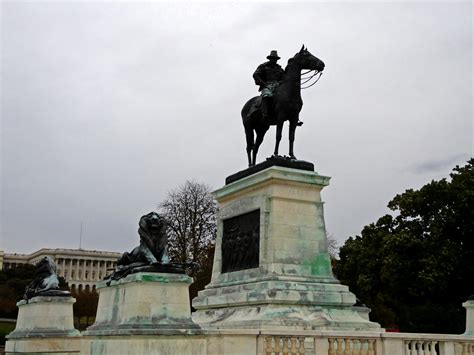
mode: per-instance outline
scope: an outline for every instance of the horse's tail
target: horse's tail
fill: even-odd
[[[246,102],[241,111],[242,122],[244,126],[246,139],[246,149],[248,154],[250,154],[250,151],[253,149],[254,145],[254,128],[250,120],[251,114],[250,110],[253,105],[254,99],[254,97]],[[250,160],[249,163],[250,165]]]

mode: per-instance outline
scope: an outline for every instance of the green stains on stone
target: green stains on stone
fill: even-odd
[[[330,257],[328,253],[321,253],[316,255],[313,259],[305,263],[311,268],[311,274],[315,276],[331,276],[332,274],[331,264]]]
[[[168,277],[161,275],[156,275],[144,274],[146,275],[142,275],[141,280],[145,282],[154,282],[169,283],[169,281],[170,281]]]
[[[150,282],[169,283],[174,283],[176,282],[181,283],[181,282],[188,283],[192,283],[192,278],[185,274],[176,274],[154,273],[138,273],[130,276],[134,276],[134,278],[128,281]]]
[[[112,280],[110,286],[113,287],[118,287],[129,283],[142,282],[172,283],[184,283],[191,284],[194,280],[186,274],[157,273],[147,272],[147,273],[143,272],[129,275],[119,280]],[[107,286],[104,282],[100,288],[106,288]]]

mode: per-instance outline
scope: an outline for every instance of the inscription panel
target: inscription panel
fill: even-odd
[[[237,271],[259,267],[260,225],[260,210],[256,210],[251,212],[230,218],[223,221],[222,252],[222,273]]]

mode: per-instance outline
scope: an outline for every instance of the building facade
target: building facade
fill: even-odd
[[[57,274],[62,277],[68,282],[70,289],[78,291],[95,289],[96,283],[112,272],[121,253],[113,252],[91,250],[75,249],[52,249],[44,248],[30,254],[5,253],[0,250],[0,269],[6,269],[15,267],[22,264],[35,264],[46,256],[50,256],[55,262],[57,266]]]

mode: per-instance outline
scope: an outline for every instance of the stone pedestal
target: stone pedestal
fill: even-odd
[[[463,306],[466,310],[466,329],[464,335],[467,335],[474,336],[474,299],[470,299],[462,304]]]
[[[22,300],[17,303],[18,309],[18,316],[15,330],[7,336],[6,349],[6,353],[29,353],[33,352],[50,353],[66,353],[79,351],[80,345],[80,332],[74,328],[73,321],[73,306],[75,299],[69,296],[58,297],[52,296],[37,296],[28,301]]]
[[[218,233],[211,283],[193,300],[193,306],[197,309],[192,318],[204,328],[295,329],[367,330],[380,330],[380,326],[360,317],[357,309],[353,307],[356,301],[355,296],[333,276],[328,251],[323,209],[320,192],[329,182],[329,178],[310,171],[276,166],[272,166],[228,184],[214,193],[219,204]]]
[[[99,299],[95,323],[87,329],[84,335],[111,335],[136,333],[147,334],[182,332],[189,330],[197,330],[201,328],[191,320],[188,288],[193,279],[184,274],[150,273],[135,273],[117,281],[112,281],[110,286],[107,286],[105,281],[100,282],[96,288],[99,294]]]
[[[172,353],[203,354],[205,350],[205,339],[199,326],[191,320],[189,296],[188,288],[193,279],[184,274],[156,273],[147,273],[143,272],[130,275],[117,281],[112,281],[109,287],[104,280],[97,285],[99,300],[95,323],[84,332],[81,347],[81,354],[123,354]]]

